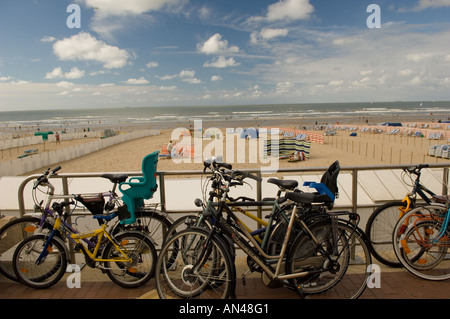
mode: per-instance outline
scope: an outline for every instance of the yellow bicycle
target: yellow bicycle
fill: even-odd
[[[110,214],[95,215],[94,218],[102,221],[100,228],[89,232],[79,233],[70,225],[65,222],[67,215],[63,213],[63,208],[73,203],[68,201],[60,203],[53,203],[52,208],[55,212],[56,219],[52,231],[48,234],[38,234],[27,238],[20,243],[16,249],[13,258],[13,269],[20,282],[32,288],[47,288],[57,283],[65,273],[68,265],[68,248],[62,238],[66,238],[75,245],[75,251],[82,252],[89,267],[101,269],[115,283],[126,288],[134,288],[144,284],[154,275],[157,253],[150,237],[143,232],[130,230],[112,236],[107,230],[107,223],[118,215],[121,220],[127,218],[128,212],[120,209]]]

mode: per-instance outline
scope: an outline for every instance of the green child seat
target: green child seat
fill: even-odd
[[[143,177],[136,177],[130,178],[128,182],[119,183],[119,189],[123,195],[122,200],[128,209],[130,214],[129,218],[122,220],[122,224],[131,224],[136,222],[136,217],[135,213],[136,209],[144,205],[144,199],[149,199],[153,197],[154,192],[156,192],[158,186],[156,182],[158,156],[159,152],[156,151],[143,158],[142,165],[142,169]]]

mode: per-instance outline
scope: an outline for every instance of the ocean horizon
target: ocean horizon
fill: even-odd
[[[314,103],[292,104],[264,104],[217,106],[180,106],[146,107],[101,108],[83,109],[32,110],[28,111],[8,111],[0,112],[0,129],[12,129],[32,127],[38,127],[48,129],[58,129],[67,127],[112,126],[121,126],[125,127],[146,125],[163,127],[169,123],[186,123],[190,121],[199,120],[210,122],[227,120],[228,121],[286,119],[312,120],[324,118],[333,119],[338,122],[340,118],[357,117],[388,117],[407,116],[416,117],[422,115],[432,115],[438,119],[448,119],[450,112],[450,101],[440,101],[420,102],[372,102],[350,103]]]

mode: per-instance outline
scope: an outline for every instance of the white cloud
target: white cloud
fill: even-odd
[[[65,78],[66,79],[75,79],[82,78],[84,75],[85,71],[81,70],[80,70],[76,67],[72,68],[69,72],[64,73],[60,67],[56,67],[50,72],[46,74],[45,79]]]
[[[121,0],[76,0],[82,3],[87,7],[94,9],[94,16],[91,21],[90,28],[104,39],[113,40],[114,35],[125,30],[129,31],[134,30],[137,26],[145,24],[153,18],[148,14],[157,11],[166,11],[179,12],[184,6],[187,0],[129,0],[125,1]]]
[[[30,84],[33,82],[23,80],[20,80],[11,82],[12,84],[19,85],[23,85]]]
[[[172,91],[178,88],[175,86],[160,86],[159,89],[161,91]]]
[[[181,81],[186,82],[192,84],[197,84],[202,83],[200,79],[196,78],[195,77],[195,71],[189,70],[182,70],[180,73],[172,75],[168,75],[160,76],[159,79],[164,80],[171,80],[177,78],[179,78]]]
[[[265,17],[252,17],[251,20],[259,21],[261,20],[270,22],[288,20],[304,20],[309,18],[314,11],[314,7],[310,4],[309,0],[280,0],[279,2],[272,4],[268,6],[267,13]]]
[[[68,60],[73,61],[95,61],[103,64],[104,68],[110,69],[123,67],[127,64],[130,57],[128,52],[117,47],[109,45],[102,41],[97,40],[96,38],[85,32],[82,32],[69,38],[65,38],[54,43],[53,48],[54,53],[59,59],[64,61]]]
[[[400,76],[408,76],[413,74],[414,73],[413,70],[409,69],[402,69],[404,70],[400,70],[396,73]]]
[[[60,81],[62,82],[58,82],[56,85],[57,87],[64,88],[69,88],[73,86],[74,84],[74,83],[66,81]]]
[[[197,45],[197,48],[200,53],[207,54],[220,54],[235,53],[239,52],[239,48],[236,46],[228,46],[228,41],[226,40],[222,40],[222,35],[218,33],[216,33],[203,43]]]
[[[250,36],[251,40],[251,43],[255,44],[259,42],[260,39],[265,40],[270,40],[279,37],[284,37],[288,35],[289,30],[285,28],[263,28],[262,30],[258,32],[259,31],[252,32]]]
[[[150,82],[143,77],[141,77],[138,79],[131,78],[124,82],[127,84],[134,85],[138,85],[147,84]]]
[[[213,82],[220,81],[222,80],[222,77],[218,75],[213,75],[211,78],[212,83]]]
[[[142,14],[147,12],[156,11],[160,10],[164,8],[169,8],[180,5],[182,5],[186,2],[183,0],[130,0],[125,1],[121,0],[79,0],[82,2],[88,7],[94,8],[96,15],[106,16],[107,15],[137,15]]]
[[[57,39],[55,37],[51,36],[44,36],[41,40],[41,42],[53,42]]]
[[[293,83],[292,83],[288,81],[284,82],[280,82],[276,84],[276,93],[279,94],[284,94],[290,91],[290,90],[293,86]]]
[[[145,65],[149,68],[153,68],[158,67],[159,63],[158,65],[158,62],[157,62],[152,61],[148,63]]]
[[[328,83],[329,85],[330,86],[335,87],[340,86],[344,84],[344,81],[342,80],[333,80]]]
[[[419,0],[419,3],[411,10],[416,11],[420,11],[431,8],[448,7],[450,7],[450,0]]]
[[[187,70],[182,70],[179,74],[179,76],[182,81],[187,82],[192,84],[196,84],[201,83],[201,80],[195,78],[195,71]]]
[[[356,42],[357,42],[358,38],[356,37],[343,37],[335,39],[333,41],[334,46],[335,45],[340,46],[352,44]]]
[[[224,68],[228,67],[232,67],[240,65],[240,63],[236,62],[233,57],[231,57],[227,59],[223,56],[218,56],[220,57],[215,58],[211,61],[205,62],[203,66],[206,67]]]
[[[413,53],[411,54],[407,54],[406,58],[407,58],[408,61],[416,62],[420,62],[424,60],[426,60],[432,57],[434,55],[430,53]]]

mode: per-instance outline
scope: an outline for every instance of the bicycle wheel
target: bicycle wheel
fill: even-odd
[[[52,238],[48,244],[46,251],[43,250],[49,237],[41,234],[32,236],[25,239],[18,245],[13,257],[13,268],[16,276],[20,282],[30,287],[40,289],[47,288],[57,283],[62,278],[66,271],[67,263],[66,248],[62,241]],[[36,263],[40,256],[43,256],[39,264]]]
[[[109,278],[114,282],[124,288],[134,288],[142,285],[149,281],[154,274],[157,257],[155,248],[150,239],[145,235],[139,232],[129,231],[120,234],[114,237],[119,246],[120,250],[123,251],[130,260],[129,262],[117,261],[113,259],[119,260],[124,258],[123,254],[114,246],[112,242],[108,242],[103,253],[102,258],[108,261],[103,262],[104,268]]]
[[[162,246],[165,238],[169,229],[172,225],[172,222],[167,215],[157,210],[151,209],[141,208],[136,211],[136,223],[132,224],[126,225],[117,224],[111,232],[111,234],[117,234],[122,231],[127,230],[144,230],[153,240],[156,248],[160,249]]]
[[[399,218],[401,217],[401,210],[405,208],[406,203],[401,201],[391,201],[375,209],[369,218],[366,225],[366,234],[368,238],[369,246],[372,255],[380,262],[391,267],[401,267],[401,264],[395,255],[392,240],[392,234]]]
[[[4,225],[0,230],[0,273],[9,279],[14,281],[18,281],[13,269],[12,263],[14,251],[19,243],[30,236],[34,235],[40,223],[40,218],[31,216],[25,216],[14,220],[13,220]],[[52,229],[52,225],[45,221],[43,228],[44,231],[48,232]]]
[[[205,230],[197,228],[188,228],[188,229],[178,232],[167,241],[159,255],[155,273],[157,291],[161,299],[183,298],[196,299],[227,299],[234,293],[235,285],[235,273],[234,264],[231,255],[229,254],[228,247],[221,239],[216,236],[209,237],[209,230]],[[181,243],[176,252],[172,267],[168,267],[167,264],[173,256],[173,250],[175,240]]]
[[[335,226],[337,232],[333,233],[332,222],[328,220],[315,223],[309,227],[310,232],[301,232],[293,243],[288,255],[286,266],[286,273],[291,274],[301,272],[309,272],[305,276],[292,280],[296,287],[300,286],[303,291],[309,298],[342,299],[354,299],[359,297],[365,289],[371,263],[371,257],[366,238],[364,233],[354,225],[350,225],[344,222],[337,222]],[[317,242],[312,239],[313,235]]]
[[[394,230],[393,239],[395,252],[402,265],[410,272],[419,277],[429,280],[445,280],[450,278],[450,261],[447,257],[448,249],[450,246],[450,230],[445,222],[445,217],[448,213],[447,208],[436,206],[427,206],[414,209],[403,216],[398,222]]]

